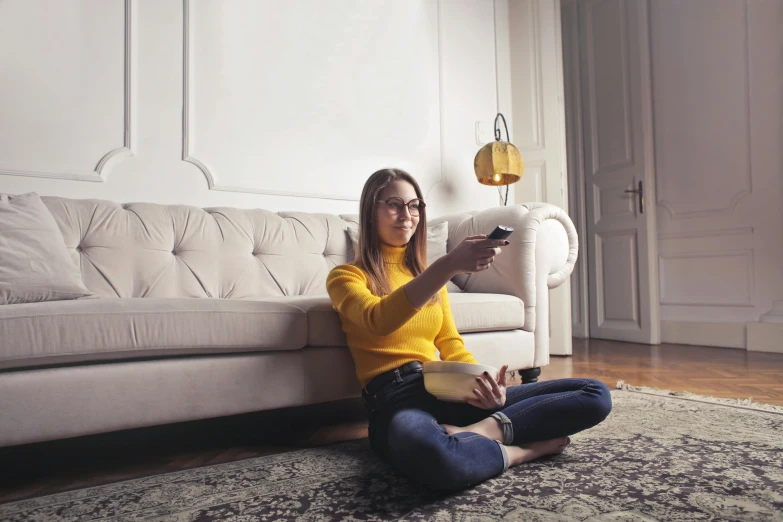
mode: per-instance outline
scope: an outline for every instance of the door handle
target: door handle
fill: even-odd
[[[640,180],[638,183],[638,190],[627,189],[623,192],[628,193],[639,194],[639,205],[640,213],[644,214],[644,207],[643,186],[643,182]]]

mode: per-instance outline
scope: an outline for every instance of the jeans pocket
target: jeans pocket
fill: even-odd
[[[361,396],[362,402],[369,414],[373,414],[377,409],[377,393],[375,396],[368,394],[363,388]]]
[[[391,405],[405,403],[409,397],[416,394],[418,385],[423,389],[423,377],[420,371],[416,372],[402,376],[399,381],[395,380],[388,383],[372,395],[363,393],[363,398],[367,397],[365,405],[369,404],[370,411],[377,411]]]
[[[373,413],[379,409],[382,405],[386,403],[388,395],[392,392],[391,387],[393,383],[390,383],[373,394],[368,394],[363,388],[362,393],[362,401],[366,409],[371,413]]]

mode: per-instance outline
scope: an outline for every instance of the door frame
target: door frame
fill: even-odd
[[[561,34],[563,38],[564,118],[566,136],[564,141],[565,155],[568,159],[566,172],[569,201],[568,212],[574,223],[580,241],[578,258],[571,277],[572,299],[572,336],[580,338],[590,338],[589,301],[587,251],[588,246],[586,226],[583,121],[582,101],[581,56],[580,48],[581,30],[579,19],[579,0],[561,0]],[[563,13],[567,9],[574,9],[575,27],[565,28]],[[579,322],[573,323],[573,317],[579,317]],[[570,143],[569,137],[573,138],[574,143]],[[566,77],[569,82],[571,86],[566,83]]]

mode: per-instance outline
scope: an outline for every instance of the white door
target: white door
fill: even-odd
[[[653,344],[660,343],[656,216],[650,88],[650,58],[646,0],[588,0],[577,3],[579,12],[582,123],[586,236],[582,238],[587,254],[589,293],[589,337]]]

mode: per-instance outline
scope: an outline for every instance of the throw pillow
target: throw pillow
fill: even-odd
[[[448,226],[448,222],[445,221],[436,225],[429,226],[427,230],[427,264],[430,265],[447,253]],[[355,252],[357,248],[359,231],[357,226],[350,226],[348,232]],[[461,292],[460,288],[450,281],[446,285],[449,292]]]
[[[61,232],[53,216],[36,193],[16,195],[0,194],[0,304],[10,304],[73,299],[93,295],[83,284],[79,269],[70,257]]]

